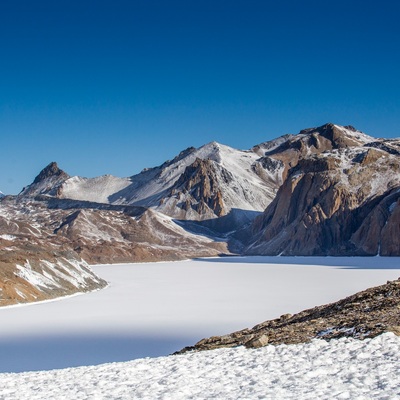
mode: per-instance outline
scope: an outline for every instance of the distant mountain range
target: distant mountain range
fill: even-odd
[[[53,162],[40,172],[32,184],[25,188],[18,197],[33,197],[41,195],[63,199],[69,199],[119,205],[142,206],[162,213],[174,218],[186,220],[204,220],[224,216],[233,210],[248,211],[263,211],[272,200],[282,182],[283,164],[278,161],[268,163],[253,150],[241,151],[213,142],[198,148],[187,148],[171,161],[167,161],[160,166],[143,170],[141,173],[128,178],[120,178],[109,175],[93,178],[71,177],[63,171]]]
[[[30,285],[44,297],[58,296],[61,290],[43,289],[29,274],[22,278],[24,268],[43,276],[51,275],[61,287],[65,286],[49,269],[49,264],[54,265],[62,259],[73,263],[99,263],[168,260],[223,254],[292,255],[400,255],[400,139],[376,139],[348,126],[327,124],[317,128],[306,129],[295,135],[286,135],[243,151],[213,142],[196,149],[188,148],[171,160],[125,179],[107,175],[95,178],[71,177],[53,162],[43,169],[31,184],[23,189],[19,195],[2,197],[0,204],[0,245],[1,263],[19,276],[6,290],[0,291],[0,301],[4,304],[32,300],[21,288],[21,284]],[[92,275],[88,287],[105,284]],[[72,285],[66,292],[81,291],[83,287]],[[0,284],[5,285],[0,274]]]

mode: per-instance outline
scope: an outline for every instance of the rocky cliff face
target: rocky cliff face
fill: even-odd
[[[168,206],[171,209],[177,207],[183,210],[181,214],[174,211],[175,216],[183,218],[188,217],[188,219],[200,219],[220,217],[226,214],[226,207],[223,198],[219,176],[223,179],[225,186],[234,180],[231,173],[225,169],[221,167],[221,174],[217,173],[215,164],[209,159],[204,160],[197,158],[194,163],[186,167],[184,171],[170,190],[169,195],[160,201],[165,210]]]
[[[285,163],[287,175],[274,200],[262,215],[255,220],[252,229],[252,239],[246,251],[247,254],[292,255],[400,255],[400,242],[395,235],[399,230],[400,168],[400,140],[378,141],[352,129],[344,128],[329,124],[316,129],[304,131],[297,137],[292,137],[277,148],[266,152]]]

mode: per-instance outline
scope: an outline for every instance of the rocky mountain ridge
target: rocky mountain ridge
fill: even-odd
[[[57,241],[49,235],[49,229],[45,230],[44,227],[47,222],[51,225],[50,215],[54,214],[43,207],[30,204],[22,205],[9,204],[14,202],[6,197],[0,207],[0,306],[51,299],[79,292],[87,292],[105,287],[107,283],[95,275],[88,264],[70,245],[66,240]]]
[[[41,194],[62,199],[69,199],[122,205],[143,206],[181,220],[203,220],[217,218],[226,215],[232,210],[246,210],[262,212],[272,200],[281,183],[281,164],[261,162],[257,154],[251,150],[241,151],[218,143],[212,142],[197,149],[189,148],[183,151],[174,159],[154,168],[148,168],[136,175],[126,178],[120,178],[109,175],[93,178],[71,177],[58,169],[57,165],[53,163],[46,167],[29,187],[24,189],[19,196],[30,197]]]
[[[246,254],[287,255],[400,255],[400,243],[398,239],[400,231],[400,140],[377,140],[352,129],[342,128],[330,124],[326,126],[308,131],[285,142],[277,148],[266,152],[276,154],[285,164],[286,179],[280,188],[274,200],[254,222],[251,235],[252,239],[245,250]]]

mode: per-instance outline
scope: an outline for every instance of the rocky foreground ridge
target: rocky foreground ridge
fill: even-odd
[[[371,338],[385,332],[392,332],[400,336],[400,279],[393,281],[389,281],[385,284],[362,291],[337,302],[312,308],[293,315],[287,314],[283,315],[279,318],[261,323],[250,329],[245,329],[230,334],[203,339],[193,346],[186,347],[174,354],[180,354],[190,351],[197,351],[210,350],[225,347],[234,347],[243,345],[249,348],[256,348],[271,344],[276,345],[305,343],[317,338],[328,340],[343,337],[351,337],[359,339]]]
[[[171,160],[127,178],[120,178],[109,175],[93,178],[70,176],[52,161],[18,196],[0,196],[0,305],[43,299],[101,287],[105,284],[91,272],[87,264],[172,260],[229,254],[269,255],[368,255],[400,256],[400,139],[378,139],[367,135],[350,126],[326,124],[321,127],[306,129],[295,135],[285,135],[243,151],[213,142],[196,149],[188,148]],[[83,284],[77,282],[82,274],[86,277]]]

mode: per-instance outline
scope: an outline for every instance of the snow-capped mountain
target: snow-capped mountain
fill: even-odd
[[[5,196],[5,194],[4,193],[0,191],[0,198],[6,197]]]
[[[143,172],[131,178],[132,183],[124,190],[110,197],[110,201],[114,203],[126,203],[153,207],[159,211],[176,218],[185,219],[206,219],[220,217],[227,214],[233,209],[261,211],[271,202],[277,189],[281,183],[281,171],[278,165],[274,167],[260,163],[258,155],[251,151],[240,151],[224,145],[213,142],[196,149],[188,149],[173,160],[158,167]]]
[[[112,204],[143,206],[148,207],[175,218],[188,220],[201,220],[219,217],[229,214],[233,210],[263,211],[272,200],[282,181],[283,163],[264,157],[260,158],[256,152],[238,150],[213,142],[196,149],[192,148],[186,149],[171,161],[166,162],[160,166],[144,170],[140,173],[129,178],[120,178],[109,175],[94,178],[70,177],[59,169],[54,162],[42,171],[32,185],[22,191],[21,196],[44,194],[60,198]]]

